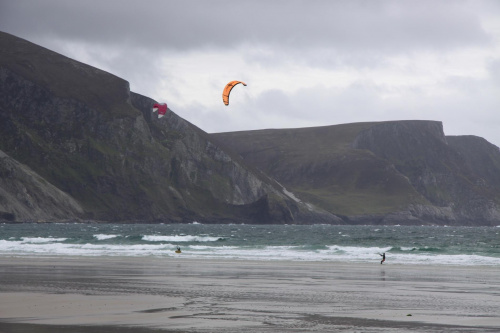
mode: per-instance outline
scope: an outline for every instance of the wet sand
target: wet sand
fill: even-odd
[[[48,332],[124,332],[360,332],[500,332],[500,269],[493,267],[426,266],[379,264],[351,264],[331,262],[277,262],[187,259],[180,255],[175,257],[105,257],[0,258],[0,333],[7,332],[43,333]]]

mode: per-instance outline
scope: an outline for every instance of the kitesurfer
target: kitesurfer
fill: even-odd
[[[241,81],[230,81],[225,87],[223,91],[222,98],[223,96],[223,101],[226,106],[229,105],[229,97],[230,93],[234,86],[241,83],[244,86],[248,85],[247,84]]]
[[[179,246],[177,246],[177,248],[175,252],[177,253],[181,253],[181,250]]]
[[[382,265],[385,260],[386,259],[385,252],[382,254],[379,253],[379,254],[382,258],[381,263]]]
[[[166,113],[168,108],[166,103],[155,103],[153,106],[152,111],[155,112],[157,111],[158,113],[158,118],[162,118]]]

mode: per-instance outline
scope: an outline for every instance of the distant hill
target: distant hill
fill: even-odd
[[[498,225],[500,221],[500,149],[481,138],[471,136],[449,137],[444,136],[442,123],[434,121],[391,121],[389,122],[361,123],[309,128],[264,130],[212,134],[213,138],[242,156],[245,161],[252,164],[278,181],[302,200],[310,202],[329,212],[342,216],[348,224],[437,224],[460,225]]]
[[[0,181],[0,221],[63,221],[68,220],[87,221],[140,222],[271,223],[339,223],[341,219],[332,214],[298,201],[274,180],[248,165],[238,156],[225,151],[213,143],[206,133],[178,116],[171,109],[161,120],[151,112],[154,100],[131,92],[127,81],[8,34],[0,33]]]

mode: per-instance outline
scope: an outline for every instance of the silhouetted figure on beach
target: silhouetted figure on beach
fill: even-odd
[[[384,262],[386,258],[385,253],[381,254],[378,255],[382,256],[381,264],[383,264],[383,262]]]

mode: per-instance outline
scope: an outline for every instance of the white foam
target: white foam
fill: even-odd
[[[66,238],[57,238],[47,237],[49,238],[43,237],[23,237],[21,238],[24,243],[42,243],[61,242],[62,242],[68,239]]]
[[[124,256],[164,255],[169,253],[175,249],[175,245],[171,244],[142,244],[128,245],[92,244],[88,243],[84,244],[52,243],[25,243],[18,241],[10,241],[0,240],[0,253],[7,253],[17,255],[31,255],[35,254],[66,255],[94,256],[112,256],[117,255]]]
[[[98,240],[105,240],[115,238],[121,235],[115,235],[101,234],[97,234],[92,236]]]
[[[475,255],[451,255],[415,252],[413,247],[401,247],[404,252],[394,253],[390,252],[391,247],[364,247],[331,245],[319,248],[312,248],[304,245],[296,246],[287,245],[283,246],[226,246],[219,243],[211,243],[206,240],[204,244],[182,245],[182,257],[197,258],[252,260],[329,261],[379,263],[380,259],[379,253],[386,252],[386,264],[414,264],[455,265],[489,265],[500,266],[500,258]],[[159,237],[163,237],[160,241],[165,241],[170,237],[174,242],[137,244],[73,244],[60,242],[66,238],[35,238],[35,242],[27,242],[23,239],[0,240],[0,254],[17,255],[60,255],[93,256],[166,256],[172,255],[180,239],[194,239],[198,237],[208,237],[214,240],[220,239],[216,237],[182,235],[184,236],[150,236],[156,242]]]
[[[156,235],[146,235],[142,237],[143,240],[153,242],[213,242],[222,239],[221,237],[202,236],[184,235],[172,235],[168,236]]]

